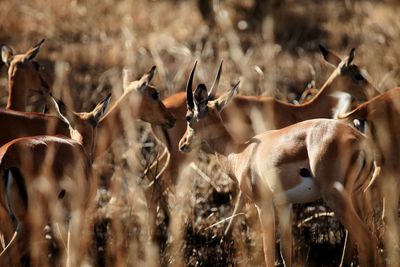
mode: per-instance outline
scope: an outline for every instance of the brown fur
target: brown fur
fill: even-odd
[[[26,111],[28,90],[33,90],[46,95],[50,93],[50,87],[40,72],[40,68],[38,64],[34,59],[39,51],[44,40],[43,40],[28,50],[26,53],[14,55],[13,50],[9,47],[5,45],[1,45],[2,60],[8,67],[9,96],[6,108],[9,109],[21,111]]]
[[[237,96],[233,99],[231,104],[221,113],[221,115],[229,130],[238,141],[246,141],[256,134],[267,130],[278,129],[305,120],[315,118],[328,118],[332,117],[332,109],[334,109],[337,103],[337,99],[331,96],[332,92],[345,91],[351,94],[356,101],[353,105],[364,101],[380,93],[366,80],[356,81],[355,76],[360,74],[360,69],[355,65],[348,61],[349,57],[342,60],[332,52],[328,51],[329,57],[328,63],[337,64],[335,70],[322,87],[317,95],[306,103],[299,105],[288,104],[270,97],[250,96]],[[152,124],[152,129],[157,139],[167,147],[172,159],[169,163],[163,175],[161,183],[168,187],[173,186],[182,168],[195,158],[196,152],[185,154],[180,153],[178,149],[179,137],[185,133],[186,125],[186,95],[183,91],[167,98],[163,101],[166,107],[177,119],[176,126],[166,131]],[[261,121],[252,119],[253,114],[260,115]],[[257,129],[255,125],[262,126]]]
[[[25,249],[29,249],[33,262],[40,259],[39,246],[32,245],[31,241],[41,237],[36,234],[41,233],[45,224],[51,221],[65,222],[65,218],[71,216],[69,223],[73,237],[72,242],[78,242],[73,247],[77,249],[70,259],[73,265],[80,261],[78,251],[82,252],[85,242],[80,242],[79,235],[84,233],[84,215],[93,198],[97,183],[92,179],[91,168],[91,160],[89,156],[92,152],[97,124],[105,112],[111,95],[102,101],[90,113],[73,113],[74,116],[78,116],[81,121],[77,126],[80,130],[88,132],[78,132],[70,127],[70,135],[73,139],[66,137],[44,136],[32,136],[15,139],[0,147],[0,172],[2,176],[2,181],[0,187],[0,213],[4,218],[8,207],[9,219],[4,221],[1,231],[6,233],[7,243],[11,236],[10,229],[11,217],[14,217],[19,230],[18,245],[22,255],[26,253]],[[36,217],[40,210],[49,217],[43,216]],[[15,246],[12,246],[10,254],[15,254]],[[60,114],[61,120],[65,120],[64,115]],[[32,265],[41,265],[38,261]],[[66,120],[65,125],[70,123]],[[19,130],[23,133],[23,128]],[[42,118],[46,116],[38,116]]]
[[[354,129],[335,120],[319,119],[310,120],[298,123],[279,130],[269,131],[251,138],[247,143],[237,143],[225,127],[219,114],[221,100],[218,99],[207,104],[206,113],[198,115],[189,108],[187,115],[189,119],[186,132],[180,141],[179,147],[181,151],[188,152],[202,144],[206,152],[216,156],[225,171],[238,182],[240,189],[256,207],[258,211],[263,231],[264,251],[266,266],[275,266],[275,231],[274,206],[277,206],[281,232],[281,250],[286,266],[291,266],[292,247],[291,226],[291,204],[316,200],[321,197],[345,226],[358,246],[360,265],[365,266],[374,266],[381,264],[377,247],[378,243],[356,211],[360,208],[356,199],[360,197],[360,188],[365,188],[372,176],[371,169],[374,163],[374,156],[372,147],[367,138]],[[300,183],[299,169],[308,169],[311,175],[308,179],[314,179],[318,193],[293,202],[285,198],[287,191]]]
[[[152,68],[149,72],[143,75],[141,79],[137,81],[130,82],[125,90],[124,94],[115,102],[108,112],[99,123],[98,136],[98,145],[95,146],[94,158],[96,158],[104,153],[109,148],[113,141],[121,136],[125,132],[123,117],[124,112],[128,112],[129,118],[133,120],[138,119],[163,127],[170,128],[175,124],[175,117],[166,108],[161,100],[152,98],[152,94],[158,94],[158,90],[149,84],[154,74],[155,68]]]
[[[400,242],[400,236],[398,213],[398,203],[400,196],[400,184],[399,180],[400,170],[400,166],[397,159],[400,159],[400,143],[399,139],[400,133],[399,123],[400,111],[400,87],[396,87],[366,102],[347,114],[340,118],[351,123],[356,119],[367,122],[365,132],[373,141],[377,166],[380,167],[380,173],[372,187],[379,190],[381,200],[385,198],[383,213],[383,220],[386,226],[385,235],[385,243],[387,250],[388,257],[391,262],[398,262],[400,258],[399,252],[394,249]]]

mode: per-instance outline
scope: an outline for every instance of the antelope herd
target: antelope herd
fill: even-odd
[[[80,236],[90,217],[98,183],[91,164],[108,150],[114,140],[128,133],[125,121],[138,119],[150,123],[153,134],[164,151],[158,155],[157,164],[164,166],[147,188],[149,239],[154,237],[158,204],[169,215],[168,194],[173,194],[179,173],[195,159],[200,150],[217,159],[221,169],[237,183],[240,190],[234,213],[243,208],[244,200],[256,206],[262,231],[265,262],[267,266],[275,266],[275,212],[279,222],[280,248],[283,261],[286,266],[292,266],[292,206],[296,203],[305,203],[322,199],[349,232],[343,255],[352,254],[356,247],[360,266],[396,265],[400,260],[398,248],[400,240],[398,209],[400,186],[396,176],[400,174],[400,166],[395,159],[400,157],[400,145],[396,138],[400,130],[397,124],[400,111],[400,88],[392,89],[382,94],[363,76],[360,68],[352,62],[356,53],[353,48],[344,60],[322,46],[320,48],[325,61],[334,66],[334,70],[315,96],[305,103],[296,105],[283,102],[271,97],[238,95],[239,81],[222,96],[216,96],[222,70],[221,62],[210,90],[203,83],[192,89],[197,60],[189,76],[185,92],[177,93],[161,101],[157,89],[150,84],[155,72],[155,65],[137,81],[131,81],[125,72],[123,85],[124,93],[106,112],[110,99],[110,94],[90,112],[77,113],[69,110],[62,102],[53,98],[50,85],[42,75],[39,65],[34,59],[44,43],[44,39],[24,54],[14,55],[13,49],[5,45],[1,45],[1,57],[8,70],[9,96],[6,109],[0,110],[0,172],[3,180],[0,184],[0,231],[8,245],[0,251],[0,266],[40,265],[40,247],[30,244],[33,237],[39,238],[47,224],[68,225],[67,229],[60,229],[59,243],[67,241],[64,265],[69,266],[80,266],[85,248]],[[51,102],[56,115],[26,111],[28,90],[39,92],[45,103]],[[381,204],[384,235],[382,241],[371,223],[374,209]],[[348,264],[349,256],[343,256],[343,264]],[[227,227],[226,235],[230,232],[232,220]]]

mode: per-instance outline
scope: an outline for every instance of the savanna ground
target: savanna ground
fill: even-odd
[[[124,67],[129,67],[135,77],[139,77],[153,65],[157,65],[157,73],[153,83],[159,90],[163,98],[184,89],[189,70],[195,60],[200,60],[196,80],[211,83],[218,62],[223,59],[224,63],[219,92],[226,90],[233,81],[241,80],[240,94],[273,96],[286,101],[298,99],[305,88],[312,86],[320,87],[333,69],[323,61],[317,46],[322,44],[343,56],[356,47],[355,63],[366,69],[368,79],[382,92],[399,84],[400,76],[400,21],[398,17],[400,5],[397,1],[287,1],[217,0],[210,6],[193,1],[161,0],[157,1],[131,0],[46,1],[42,0],[22,1],[8,0],[0,2],[0,43],[6,43],[18,51],[24,51],[42,38],[47,38],[37,58],[52,85],[53,94],[78,111],[91,109],[95,103],[111,91],[115,100],[122,94],[121,72]],[[157,242],[152,245],[148,243],[145,230],[147,210],[143,191],[148,182],[143,173],[144,168],[152,159],[157,149],[149,128],[145,123],[130,121],[126,126],[132,126],[123,139],[115,141],[111,151],[95,162],[101,181],[93,223],[94,239],[87,257],[87,263],[94,266],[137,266],[174,265],[176,258],[170,253],[171,239],[167,220],[161,212],[158,217]],[[211,183],[202,178],[199,173],[188,168],[180,177],[173,206],[183,212],[184,228],[181,255],[186,266],[260,266],[263,261],[260,231],[255,210],[248,205],[244,216],[240,216],[232,237],[225,241],[223,234],[226,224],[207,227],[231,215],[238,188],[220,170],[216,163],[200,155],[201,160],[197,165],[211,179]],[[337,266],[345,233],[339,224],[322,205],[306,205],[296,210],[294,226],[296,263],[301,266]],[[6,66],[1,66],[1,104],[5,106],[7,95]],[[31,96],[32,103],[38,96]]]

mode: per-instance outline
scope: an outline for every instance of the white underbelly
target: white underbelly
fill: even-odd
[[[305,203],[314,201],[320,198],[320,192],[319,188],[315,182],[315,179],[312,177],[301,177],[301,182],[297,186],[285,191],[274,194],[274,204],[279,205],[289,203]]]

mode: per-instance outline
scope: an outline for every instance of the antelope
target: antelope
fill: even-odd
[[[396,87],[362,104],[352,111],[346,114],[339,116],[339,118],[349,123],[354,123],[357,128],[371,138],[373,142],[376,160],[376,164],[380,169],[379,177],[371,184],[373,188],[377,188],[383,203],[382,219],[385,227],[385,244],[388,261],[391,265],[397,264],[400,260],[399,252],[397,251],[400,244],[400,237],[398,211],[399,205],[398,203],[400,195],[400,182],[399,178],[400,172],[400,167],[397,160],[400,158],[400,143],[398,138],[400,133],[400,129],[398,123],[398,118],[400,115],[400,87]]]
[[[82,219],[94,196],[96,187],[96,180],[92,177],[91,160],[90,156],[93,150],[98,122],[105,113],[111,94],[104,99],[91,112],[79,114],[86,119],[87,132],[79,132],[71,127],[64,115],[59,112],[59,116],[67,124],[71,132],[71,138],[60,136],[50,136],[46,135],[23,137],[15,139],[0,147],[0,170],[3,180],[0,186],[0,216],[7,222],[15,221],[15,227],[18,237],[17,242],[20,252],[28,249],[27,244],[31,244],[31,237],[40,233],[44,223],[51,219],[58,220],[66,215],[71,216],[71,227],[74,237],[71,241],[75,248],[80,248],[84,242],[77,235],[83,226]],[[38,251],[37,246],[31,246],[35,259],[44,251]],[[6,233],[6,237],[10,236],[10,229],[6,224],[1,227],[2,232]],[[72,255],[69,259],[74,266],[79,260]],[[37,216],[43,216],[40,211],[46,215],[38,221]],[[7,211],[9,215],[7,221]]]
[[[380,93],[364,78],[359,67],[352,63],[355,55],[355,49],[352,49],[347,57],[343,59],[320,45],[321,53],[326,61],[336,68],[313,99],[303,104],[298,105],[288,104],[270,97],[254,96],[236,96],[232,99],[232,103],[221,114],[226,126],[238,141],[246,141],[256,134],[268,130],[279,129],[304,120],[316,118],[331,118],[334,114],[338,101],[337,97],[331,95],[336,92],[345,91],[354,97],[353,105],[360,103]],[[185,92],[181,92],[166,98],[163,102],[168,110],[177,118],[176,126],[168,130],[152,125],[152,129],[158,141],[167,148],[173,161],[167,161],[165,170],[163,174],[162,183],[168,186],[172,186],[179,174],[181,167],[195,158],[196,153],[181,154],[178,149],[179,137],[185,133],[186,126],[184,120],[186,112],[186,99]],[[222,64],[221,62],[209,94],[209,98],[213,99],[219,83]],[[239,209],[243,204],[239,195],[235,210]],[[253,124],[253,121],[257,115],[261,118]],[[155,217],[155,207],[151,215]],[[261,123],[261,127],[254,127]]]
[[[73,138],[69,122],[65,118],[61,118],[60,115],[52,115],[33,112],[22,112],[10,110],[0,110],[0,123],[1,125],[0,146],[17,138],[40,135],[62,135],[66,137]],[[86,152],[91,154],[95,143],[90,141],[95,133],[93,129],[94,123],[99,123],[93,116],[93,112],[76,112],[64,108],[69,118],[74,121],[74,126],[75,132],[79,132],[82,136],[80,141]],[[111,93],[106,98],[108,99],[111,97]],[[64,105],[61,101],[58,105]]]
[[[98,134],[99,141],[98,141],[94,151],[94,157],[96,158],[102,155],[111,145],[114,140],[122,136],[125,131],[125,125],[123,119],[123,112],[129,112],[129,118],[134,119],[140,119],[143,121],[159,126],[163,129],[173,127],[176,119],[160,100],[158,90],[150,84],[155,72],[156,68],[155,65],[137,81],[127,81],[127,73],[125,73],[124,82],[124,93],[113,105],[101,120],[99,121]]]
[[[93,156],[94,159],[103,154],[111,144],[114,139],[122,135],[124,129],[120,116],[126,106],[131,112],[132,119],[141,119],[154,124],[159,124],[165,127],[171,127],[175,121],[173,117],[158,98],[158,91],[153,87],[148,85],[154,74],[155,66],[140,79],[129,83],[125,92],[112,106],[107,114],[103,116],[99,122],[98,129],[98,138],[102,141],[102,145],[96,145],[94,150],[84,142],[85,151],[94,151]],[[71,138],[69,126],[65,121],[58,116],[33,112],[24,112],[9,110],[0,110],[0,128],[1,132],[0,139],[0,146],[14,139],[19,137],[41,135],[63,135]],[[74,127],[77,131],[92,136],[90,120],[92,118],[85,113],[80,113],[68,111],[68,119],[74,123]],[[86,135],[82,139],[87,141]]]
[[[187,153],[196,147],[201,147],[207,153],[216,157],[224,170],[237,182],[242,193],[256,206],[263,233],[263,245],[266,266],[275,266],[275,222],[274,207],[277,210],[281,235],[281,252],[286,266],[291,266],[292,243],[291,226],[291,208],[293,203],[305,203],[322,198],[348,230],[358,247],[360,266],[375,266],[379,261],[376,238],[370,232],[356,211],[360,209],[356,200],[360,197],[371,179],[374,168],[374,153],[368,138],[352,127],[336,120],[322,119],[307,120],[278,130],[267,131],[257,135],[243,143],[238,143],[225,126],[221,113],[231,100],[237,89],[238,83],[226,94],[214,100],[210,100],[206,85],[199,84],[193,94],[192,87],[195,64],[187,83],[187,111],[186,118],[187,128],[179,143],[179,151]]]
[[[124,73],[124,93],[113,105],[100,121],[98,129],[98,141],[94,149],[94,158],[98,158],[106,152],[114,141],[122,136],[130,125],[126,123],[126,118],[134,120],[139,119],[149,123],[153,126],[157,126],[162,130],[172,128],[175,124],[175,118],[160,99],[158,90],[150,84],[155,72],[156,68],[154,65],[147,74],[143,75],[138,81],[130,81],[126,70]],[[152,199],[153,195],[150,190],[146,190],[147,204],[151,211],[155,206]],[[149,233],[149,237],[153,236],[152,232],[155,228],[150,227],[154,224],[150,222]],[[150,221],[154,216],[149,217]]]
[[[1,59],[8,68],[9,97],[6,108],[19,111],[26,111],[28,91],[29,90],[35,91],[43,95],[48,95],[50,92],[50,87],[46,80],[43,77],[40,71],[40,67],[38,63],[35,59],[45,39],[43,39],[23,54],[18,54],[14,55],[13,49],[6,45],[1,45]]]

